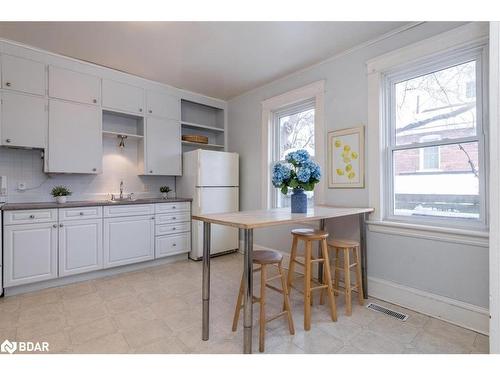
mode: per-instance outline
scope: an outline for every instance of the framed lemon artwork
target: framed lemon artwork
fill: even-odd
[[[328,180],[329,188],[364,188],[364,126],[328,132]]]

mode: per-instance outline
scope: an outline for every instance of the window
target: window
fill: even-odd
[[[273,164],[279,160],[283,160],[288,153],[300,149],[306,149],[313,158],[315,154],[315,103],[313,99],[308,101],[283,108],[273,113],[273,137],[272,150]],[[273,207],[290,207],[290,193],[286,197],[278,191],[278,189],[272,188],[271,194]],[[313,191],[305,193],[308,195],[309,205],[313,205]]]
[[[483,89],[483,53],[480,47],[440,58],[386,74],[384,79],[386,96],[385,118],[387,123],[386,146],[386,199],[385,215],[388,219],[427,223],[435,223],[482,226],[486,224],[485,201],[486,184],[483,127],[483,107],[481,94]]]

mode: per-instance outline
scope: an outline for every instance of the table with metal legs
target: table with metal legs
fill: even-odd
[[[244,315],[244,328],[243,353],[248,354],[252,353],[252,332],[253,318],[252,307],[253,285],[253,228],[266,227],[282,224],[288,224],[314,220],[320,220],[320,228],[324,230],[326,225],[326,219],[330,218],[353,215],[359,215],[360,242],[362,262],[362,277],[365,298],[367,297],[366,256],[366,221],[368,213],[374,209],[357,209],[336,208],[325,206],[314,208],[318,213],[313,212],[303,216],[297,215],[292,217],[284,211],[279,209],[271,210],[255,211],[226,214],[216,214],[200,216],[193,216],[193,219],[203,221],[203,255],[202,298],[202,339],[206,341],[209,337],[210,284],[210,269],[211,223],[230,226],[239,228],[244,241]],[[249,223],[248,216],[250,212],[258,217]],[[319,277],[322,277],[322,269],[318,268]]]

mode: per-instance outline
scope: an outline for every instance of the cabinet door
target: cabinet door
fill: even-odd
[[[89,104],[96,104],[100,103],[100,78],[94,76],[73,71],[53,66],[49,66],[49,96],[53,98],[62,99]]]
[[[90,220],[68,221],[62,222],[59,226],[59,276],[64,276],[87,272],[103,268],[103,245],[102,241],[103,223],[102,219],[88,219]]]
[[[70,173],[86,173],[91,174],[100,173],[102,169],[102,137],[101,110],[96,106],[86,105],[60,101],[56,100],[49,100],[49,124],[48,161],[47,172]]]
[[[47,100],[40,97],[9,92],[3,92],[1,95],[1,145],[10,146],[40,148],[45,148],[47,141],[48,124]]]
[[[35,61],[8,55],[2,55],[1,69],[2,71],[2,88],[40,95],[46,95],[46,68],[45,64]]]
[[[179,98],[165,93],[160,93],[151,91],[147,91],[147,114],[150,115],[176,120],[180,120],[181,106]]]
[[[102,86],[102,106],[111,109],[127,113],[132,113],[143,114],[144,110],[144,90],[141,88],[115,81],[103,79]]]
[[[104,219],[104,268],[108,268],[121,265],[134,263],[149,260],[154,258],[154,216],[137,216],[133,217],[123,217]]]
[[[145,139],[145,174],[152,175],[181,175],[181,135],[180,122],[175,120],[165,119],[160,119],[151,117],[146,120]]]
[[[6,287],[32,283],[45,280],[57,278],[58,274],[57,269],[57,225],[53,223],[14,225],[4,227],[4,279]]]

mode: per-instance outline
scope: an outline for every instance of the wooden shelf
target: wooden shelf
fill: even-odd
[[[212,126],[205,125],[188,122],[181,122],[182,126],[199,129],[213,131],[220,132],[224,132],[224,130],[225,129]]]
[[[142,139],[143,137],[143,135],[131,134],[122,132],[106,131],[102,131],[102,134],[105,136],[115,136],[113,137],[121,136],[126,136],[128,140],[129,139]]]
[[[195,143],[197,142],[182,141],[182,144],[188,146],[193,146],[203,148],[217,148],[222,149],[226,146],[223,145],[211,144]]]

